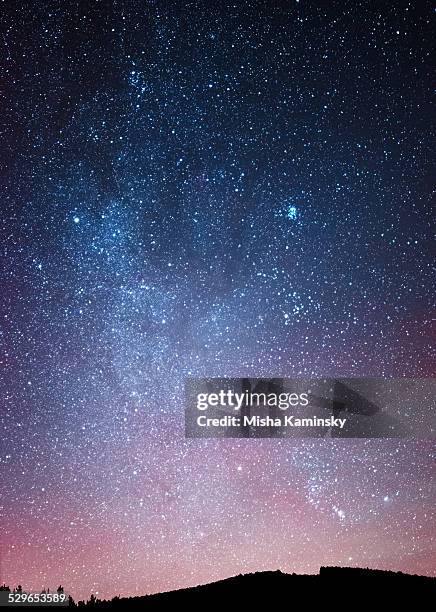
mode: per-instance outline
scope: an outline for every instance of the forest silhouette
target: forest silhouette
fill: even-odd
[[[436,594],[436,578],[379,570],[342,567],[321,567],[319,574],[313,575],[285,574],[279,570],[260,572],[236,576],[208,584],[156,594],[131,597],[116,596],[110,600],[100,600],[93,593],[88,600],[75,602],[70,596],[68,606],[82,608],[89,607],[105,609],[138,609],[151,610],[169,606],[234,605],[261,607],[285,603],[287,608],[291,604],[301,606],[301,602],[311,603],[324,602],[332,604],[344,597],[344,602],[356,604],[369,603],[376,605],[383,603],[403,602],[412,597],[416,600],[434,598]],[[0,590],[21,592],[22,586],[11,589],[3,584]],[[63,593],[63,586],[56,590]]]

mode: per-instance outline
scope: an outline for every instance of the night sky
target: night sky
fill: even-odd
[[[159,0],[54,2],[2,2],[1,71],[1,312],[0,581],[33,589],[62,585],[76,597],[142,594],[206,582],[239,573],[276,568],[291,572],[317,572],[321,564],[366,566],[435,576],[435,443],[423,440],[185,440],[183,386],[186,376],[332,376],[427,377],[435,374],[433,257],[431,72],[434,55],[434,9],[431,2],[305,1],[166,2]]]

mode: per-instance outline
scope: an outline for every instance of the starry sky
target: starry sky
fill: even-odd
[[[34,589],[61,584],[75,597],[145,594],[206,582],[239,573],[278,568],[290,572],[317,572],[321,564],[352,565],[435,575],[435,444],[426,440],[185,440],[183,386],[186,376],[326,376],[431,377],[435,374],[433,245],[431,68],[434,49],[432,2],[412,2],[235,0],[228,2],[142,0],[68,1],[2,3],[0,124],[2,142],[0,164],[2,258],[1,307],[0,580]]]

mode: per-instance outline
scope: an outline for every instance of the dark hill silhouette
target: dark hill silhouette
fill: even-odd
[[[404,602],[405,598],[413,597],[415,603],[422,599],[433,601],[436,594],[436,578],[369,569],[330,567],[321,567],[319,575],[308,575],[286,574],[280,571],[264,572],[236,576],[209,584],[157,594],[138,597],[122,598],[116,597],[109,601],[101,601],[94,598],[86,603],[79,602],[79,607],[117,608],[155,610],[171,606],[175,608],[224,605],[234,607],[239,604],[244,607],[253,606],[255,610],[262,606],[285,605],[289,609],[320,602],[332,605],[341,600],[351,605],[366,603],[377,607],[381,603]]]

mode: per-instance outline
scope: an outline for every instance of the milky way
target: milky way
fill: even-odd
[[[227,3],[112,0],[107,2],[6,2],[2,21],[1,182],[2,271],[1,494],[1,581],[34,589],[61,584],[76,597],[154,592],[264,569],[314,573],[325,564],[365,566],[435,575],[435,446],[431,441],[367,440],[184,440],[183,383],[186,376],[350,376],[425,377],[434,375],[432,241],[431,67],[433,44],[431,3],[306,2],[250,1]]]

